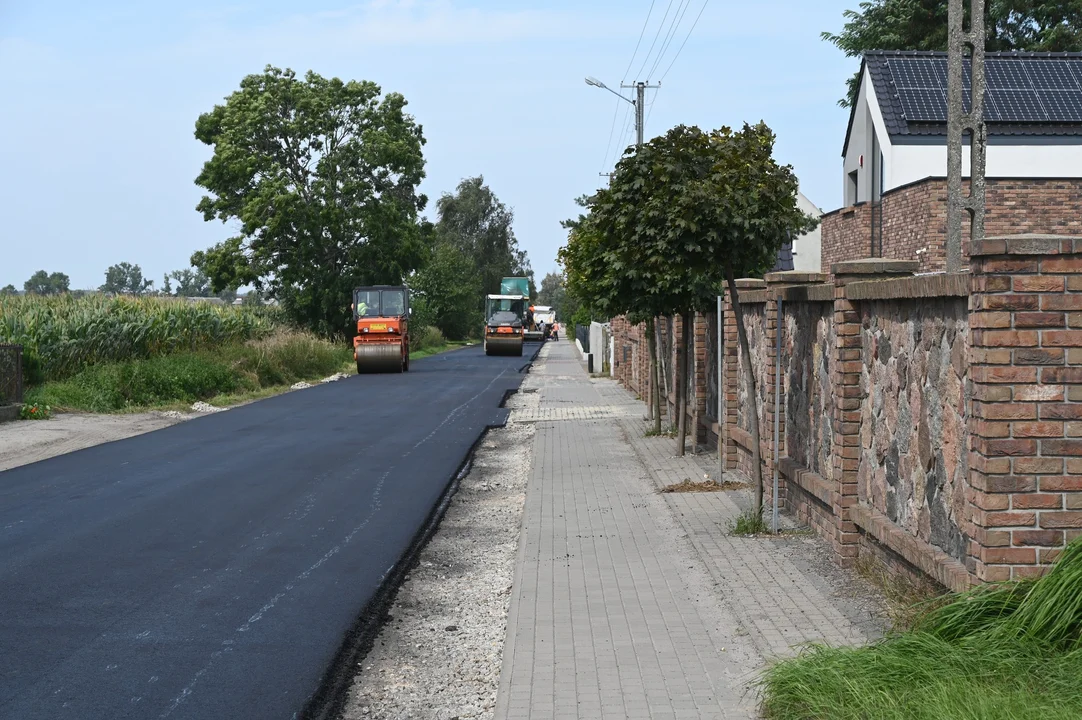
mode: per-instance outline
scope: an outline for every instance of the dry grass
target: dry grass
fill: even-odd
[[[703,481],[696,482],[689,480],[685,480],[680,483],[667,486],[661,489],[660,492],[665,493],[679,493],[712,492],[739,490],[745,489],[748,486],[744,483],[731,481],[724,481],[720,484],[711,479]]]
[[[949,601],[945,591],[929,580],[915,578],[909,575],[900,573],[892,573],[880,559],[869,554],[861,554],[854,566],[858,574],[881,591],[886,602],[887,615],[894,631],[903,631],[911,628],[921,618],[940,604]]]

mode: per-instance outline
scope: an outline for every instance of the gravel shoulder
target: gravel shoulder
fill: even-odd
[[[531,457],[533,424],[511,424],[488,433],[479,447],[469,474],[463,479],[435,535],[421,552],[417,563],[400,588],[374,646],[359,667],[343,716],[346,720],[388,718],[479,719],[493,716],[499,682],[509,603]],[[508,407],[526,407],[537,404],[537,394],[521,393],[510,398]]]
[[[49,420],[19,421],[0,424],[0,471],[6,470],[89,447],[130,437],[166,427],[184,420],[186,416],[178,413],[149,412],[135,414],[113,415],[78,414],[60,414]]]
[[[158,410],[139,413],[109,414],[81,413],[61,413],[48,420],[0,422],[0,472],[86,448],[135,436],[156,430],[206,414],[219,412],[248,403],[242,402],[226,407],[219,407],[200,401],[193,404],[188,412],[173,410]],[[348,378],[347,373],[336,373],[319,381],[295,383],[288,391],[295,391]]]

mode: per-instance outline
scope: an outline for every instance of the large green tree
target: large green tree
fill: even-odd
[[[569,297],[565,285],[565,279],[563,273],[550,272],[545,275],[541,282],[537,295],[537,304],[551,306],[560,321],[567,322],[577,309],[576,303]]]
[[[449,339],[456,340],[465,339],[471,332],[479,329],[483,320],[479,300],[483,294],[480,280],[477,276],[471,259],[449,242],[437,241],[423,267],[410,281],[414,296],[415,318],[418,322],[436,327]]]
[[[419,265],[425,253],[417,218],[427,199],[416,190],[424,175],[422,128],[405,112],[406,98],[394,92],[383,95],[380,86],[368,81],[343,81],[309,72],[300,80],[293,71],[268,66],[262,74],[247,76],[223,104],[198,117],[195,137],[215,150],[195,182],[209,192],[197,206],[207,220],[239,222],[239,233],[209,250],[193,254],[191,263],[209,276],[215,292],[251,283],[268,297],[277,298],[293,319],[321,333],[333,335],[349,331],[351,288],[368,284],[398,284]]]
[[[169,292],[179,297],[208,297],[212,296],[210,279],[202,270],[185,268],[171,272],[164,279],[171,289],[171,281],[176,281],[175,290],[170,289]]]
[[[839,48],[849,57],[858,57],[867,50],[947,50],[947,0],[866,0],[860,3],[858,10],[848,10],[843,13],[845,24],[839,33],[824,32],[821,37]],[[986,49],[990,51],[1082,51],[1082,0],[986,0]],[[859,73],[848,80],[848,93],[838,104],[848,108],[854,102],[859,78]]]
[[[685,361],[692,311],[713,307],[713,299],[725,284],[732,294],[741,349],[745,358],[750,357],[735,278],[760,275],[772,267],[783,242],[814,227],[816,220],[803,214],[796,204],[797,182],[789,166],[780,166],[773,157],[774,134],[762,123],[734,132],[726,127],[708,134],[695,127],[677,127],[621,159],[608,187],[589,200],[589,214],[573,228],[569,245],[560,251],[570,287],[588,297],[590,303],[615,313],[626,312],[634,319],[672,314],[684,315],[684,333],[677,348],[678,451],[683,452]],[[750,412],[758,509],[762,508],[762,480],[758,452],[758,416]],[[756,397],[755,379],[749,362],[744,362],[747,397]]]
[[[478,176],[461,180],[454,193],[444,193],[437,202],[438,219],[434,227],[438,242],[449,244],[471,260],[475,274],[480,283],[479,304],[481,295],[499,292],[501,278],[507,276],[528,277],[533,295],[533,272],[526,252],[519,247],[513,229],[513,211],[501,202],[482,177]]]
[[[143,295],[151,290],[153,286],[153,281],[145,278],[139,265],[125,262],[108,267],[105,274],[105,282],[99,289],[103,292],[115,294]]]
[[[9,284],[0,289],[0,296],[5,295],[16,295],[17,291],[14,285]]]
[[[68,292],[70,288],[70,279],[66,274],[58,272],[48,273],[42,269],[32,275],[24,284],[24,291],[29,294],[46,295],[54,295]]]

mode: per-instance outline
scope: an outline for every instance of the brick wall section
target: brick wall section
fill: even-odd
[[[968,477],[968,400],[965,386],[968,376],[968,294],[964,296],[867,300],[859,302],[862,324],[862,358],[861,457],[858,475],[858,499],[912,536],[939,548],[963,564],[969,552],[965,530]],[[958,275],[968,288],[968,276]]]
[[[986,235],[990,237],[1024,233],[1049,233],[1082,235],[1082,179],[993,179],[986,180]],[[918,260],[918,272],[939,272],[945,269],[945,245],[947,188],[945,178],[928,178],[884,193],[882,200],[882,256],[886,258]],[[872,208],[867,203],[825,214],[822,221],[822,271],[827,273],[834,263],[865,257],[871,252]],[[963,256],[968,259],[968,222],[963,230]]]
[[[871,225],[871,206],[865,203],[826,213],[821,220],[821,257],[822,273],[829,274],[834,264],[845,261],[869,256],[871,247],[870,231]]]
[[[972,448],[970,467],[972,533],[972,568],[980,580],[998,581],[1042,574],[1065,544],[1082,533],[1082,239],[1052,236],[989,238],[975,251],[971,264],[973,290],[970,298],[973,396],[971,426]]]
[[[773,332],[781,332],[787,373],[793,368],[788,325],[773,328],[777,296],[787,302],[830,303],[831,313],[804,313],[799,317],[829,319],[830,332],[814,331],[817,343],[828,337],[831,406],[829,460],[818,474],[780,447],[779,473],[786,478],[785,507],[832,541],[838,562],[851,563],[863,552],[887,559],[899,573],[918,573],[952,589],[965,589],[973,580],[998,581],[1042,574],[1066,544],[1082,534],[1082,237],[1021,235],[1007,238],[991,237],[974,250],[970,273],[911,277],[917,262],[876,259],[835,264],[830,283],[763,290],[763,281],[742,281],[741,296],[752,346],[751,359],[738,352],[734,312],[725,298],[723,383],[727,406],[720,433],[728,451],[727,467],[750,474],[746,424],[749,411],[760,413],[763,463],[771,462]],[[915,523],[876,498],[889,492],[892,459],[879,456],[910,423],[910,480],[897,477],[895,490],[914,502]],[[891,418],[876,396],[899,392],[902,375],[897,350],[928,371],[906,371],[911,415]],[[747,397],[738,373],[743,362],[751,362],[759,383],[757,397]],[[644,342],[628,324],[613,324],[620,342]],[[943,427],[948,410],[965,419],[965,431]],[[950,450],[953,446],[968,447],[968,471]],[[920,515],[934,513],[936,504],[945,522],[925,525]],[[864,495],[860,485],[861,460],[867,463]],[[940,482],[939,468],[956,473]],[[783,443],[794,439],[787,426]],[[945,415],[937,419],[934,403]],[[961,388],[969,387],[968,404]]]

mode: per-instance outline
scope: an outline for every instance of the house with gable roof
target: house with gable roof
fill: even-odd
[[[868,257],[919,260],[921,272],[943,271],[945,265],[947,141],[946,105],[947,55],[942,52],[912,51],[873,51],[864,53],[856,101],[851,112],[842,151],[842,207],[822,216],[822,270],[829,273],[834,262]],[[1082,235],[1082,53],[987,53],[985,113],[988,141],[986,172],[986,234],[1049,233]],[[963,146],[963,175],[968,175],[969,149]],[[966,63],[964,83],[968,102],[969,69]]]

